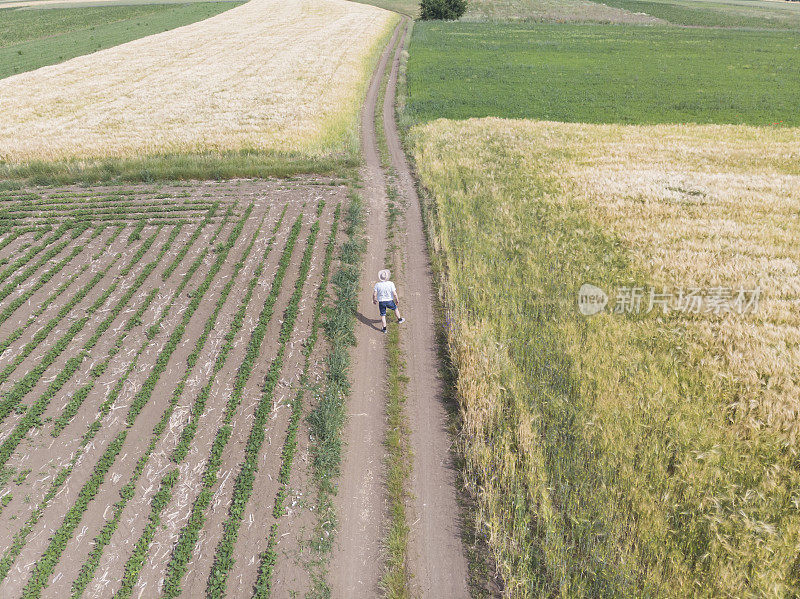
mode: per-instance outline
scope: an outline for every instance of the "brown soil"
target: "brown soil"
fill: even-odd
[[[362,147],[366,164],[362,171],[364,204],[366,213],[367,250],[361,269],[361,287],[358,304],[358,325],[356,329],[356,346],[352,353],[352,385],[347,409],[348,417],[343,433],[345,443],[335,507],[339,520],[337,539],[330,565],[330,585],[333,598],[379,597],[379,582],[383,572],[382,541],[386,526],[387,501],[385,494],[385,386],[386,382],[385,343],[371,298],[372,284],[379,270],[383,268],[386,249],[386,188],[374,131],[374,119],[382,76],[389,61],[391,49],[399,36],[399,28],[382,55],[369,87],[361,119]]]
[[[371,287],[382,264],[386,245],[385,202],[386,177],[378,154],[373,125],[378,86],[391,55],[391,70],[383,108],[383,122],[392,166],[398,177],[398,191],[406,206],[404,235],[400,242],[403,271],[399,290],[405,322],[401,327],[401,341],[409,378],[406,407],[411,432],[409,441],[414,455],[410,490],[413,500],[409,508],[410,537],[409,562],[414,596],[449,599],[468,597],[467,564],[462,545],[447,411],[444,405],[434,324],[432,275],[415,183],[401,145],[394,114],[395,92],[403,44],[408,31],[408,19],[403,22],[382,58],[368,94],[362,122],[363,145],[366,163],[364,175],[366,203],[369,208],[367,254],[362,275],[363,286],[359,304],[361,323],[357,330],[358,345],[354,351],[353,388],[345,437],[347,443],[337,504],[341,523],[338,546],[331,563],[331,585],[334,598],[379,596],[378,584],[383,571],[381,544],[387,506],[381,478],[384,434],[385,378],[383,363],[375,355],[384,348],[381,333],[375,330],[376,309],[371,303]]]
[[[313,265],[306,288],[308,298],[314,297],[323,249],[335,203],[346,202],[346,188],[325,179],[304,178],[295,182],[237,181],[169,187],[136,186],[137,197],[147,204],[167,190],[173,194],[188,192],[192,198],[211,196],[236,206],[236,217],[252,199],[257,204],[237,242],[188,325],[181,343],[173,354],[149,401],[130,430],[122,450],[74,532],[43,596],[65,597],[92,547],[92,541],[112,513],[112,508],[152,435],[152,426],[158,421],[186,367],[186,359],[249,240],[265,210],[270,210],[249,258],[237,280],[193,372],[164,437],[159,442],[105,552],[85,596],[108,596],[118,588],[123,568],[142,529],[161,476],[173,465],[168,459],[196,394],[211,374],[211,367],[224,341],[223,337],[245,291],[246,283],[263,254],[271,230],[285,203],[289,208],[226,365],[215,377],[214,388],[190,454],[185,460],[172,499],[162,513],[165,529],[159,530],[134,595],[148,596],[160,583],[176,534],[188,515],[210,447],[248,339],[267,294],[286,237],[297,214],[305,212],[303,232],[298,240],[263,346],[234,425],[234,434],[225,453],[221,484],[189,573],[184,580],[185,596],[202,595],[222,521],[227,514],[231,488],[241,460],[255,402],[275,348],[283,311],[291,294],[305,240],[319,198],[327,199]],[[0,583],[0,596],[18,596],[46,547],[53,530],[59,526],[110,440],[123,428],[127,407],[149,374],[164,343],[179,322],[193,292],[205,276],[216,255],[212,250],[174,305],[158,335],[148,341],[143,333],[155,320],[198,252],[209,247],[211,231],[217,228],[220,218],[208,225],[172,277],[162,282],[161,271],[193,232],[201,214],[183,213],[189,220],[170,251],[97,344],[91,356],[53,400],[44,417],[58,415],[71,394],[81,384],[89,380],[88,369],[106,356],[119,330],[155,285],[160,291],[139,325],[129,333],[122,351],[114,357],[68,427],[54,440],[50,435],[50,423],[32,431],[8,463],[18,471],[31,468],[30,476],[18,485],[8,481],[1,493],[13,492],[14,500],[0,512],[2,527],[1,552],[37,506],[59,468],[68,462],[108,391],[128,367],[140,346],[146,348],[93,442],[84,451],[73,473],[34,528],[5,580]],[[59,371],[68,357],[90,334],[148,260],[154,256],[169,233],[168,225],[150,250],[57,362],[44,373],[43,380],[25,399],[28,404]],[[248,554],[262,551],[272,514],[255,504],[251,510],[260,532],[237,547],[237,577],[255,581],[255,564],[248,568]],[[277,475],[281,446],[285,434],[285,409],[278,409],[257,486]],[[310,299],[302,301],[297,330],[288,348],[283,376],[287,382],[297,379],[298,357],[313,303]],[[116,250],[132,256],[141,241],[127,248],[127,239],[134,228],[129,226],[99,261],[104,266]],[[117,265],[80,305],[87,306],[107,287],[122,266]],[[69,266],[77,268],[109,238],[110,228]],[[54,314],[89,277],[87,272],[54,302]],[[35,352],[13,375],[14,380],[36,364],[44,350]],[[13,316],[19,324],[26,321],[36,305],[21,306]],[[71,313],[44,342],[55,339],[72,321]],[[50,282],[36,295],[44,298],[61,283]],[[227,224],[216,243],[223,241],[234,224]],[[141,233],[142,240],[155,229],[148,225]],[[99,196],[109,191],[99,187],[89,192]]]
[[[182,586],[184,597],[202,596],[228,508],[263,380],[275,351],[283,312],[291,294],[316,204],[322,196],[327,200],[303,302],[287,351],[255,485],[240,532],[228,585],[229,597],[250,596],[273,517],[272,511],[289,413],[287,402],[295,394],[303,357],[299,349],[308,332],[331,216],[336,203],[346,204],[346,187],[327,179],[310,177],[287,181],[238,181],[116,187],[38,189],[42,202],[58,203],[63,193],[80,202],[115,201],[108,197],[121,191],[142,210],[166,197],[187,222],[168,254],[97,344],[90,357],[51,402],[41,418],[57,417],[76,388],[90,380],[89,369],[106,357],[121,328],[156,285],[160,291],[78,411],[58,438],[52,439],[48,422],[30,432],[8,463],[16,473],[32,470],[25,480],[7,481],[0,491],[14,498],[0,513],[0,552],[4,552],[39,503],[61,467],[67,464],[107,394],[131,364],[140,347],[145,349],[92,443],[83,450],[75,470],[33,528],[7,577],[0,584],[0,596],[19,596],[38,560],[110,441],[124,428],[127,410],[216,256],[209,238],[229,205],[237,218],[251,200],[257,206],[193,318],[147,404],[131,427],[121,452],[69,541],[42,597],[65,597],[136,464],[186,367],[186,359],[261,217],[268,211],[263,228],[193,371],[164,436],[158,442],[84,596],[105,597],[118,590],[125,563],[145,525],[160,478],[175,465],[169,460],[197,393],[208,380],[227,331],[283,204],[290,206],[224,368],[215,375],[211,394],[189,454],[178,467],[180,474],[132,596],[156,596],[173,548],[199,491],[206,460],[258,314],[267,296],[283,245],[296,215],[305,213],[304,223],[255,367],[233,422],[233,434],[225,451],[214,498]],[[404,269],[398,280],[406,319],[401,335],[409,378],[407,410],[414,456],[409,513],[411,526],[409,564],[417,597],[467,597],[467,568],[461,544],[447,417],[438,376],[431,273],[414,180],[403,155],[394,120],[394,95],[403,41],[408,30],[404,20],[384,52],[370,87],[362,117],[368,250],[364,261],[352,371],[353,383],[344,435],[347,443],[336,505],[341,525],[330,565],[330,583],[334,598],[379,597],[388,506],[385,489],[385,343],[371,298],[372,281],[383,266],[386,249],[386,173],[382,170],[373,126],[380,83],[387,68],[391,68],[383,117],[392,162],[407,209],[402,245]],[[0,359],[0,368],[99,270],[119,251],[124,256],[78,306],[17,369],[0,391],[5,390],[37,364],[46,350],[114,280],[156,224],[151,222],[140,232],[141,239],[127,245],[135,226],[132,222],[100,257],[91,259],[115,230],[111,226],[0,326],[0,341],[18,326],[27,326],[22,336]],[[308,429],[301,422],[285,517],[280,520],[273,597],[283,597],[310,589],[306,543],[313,531],[314,515],[301,505],[310,488]],[[148,252],[22,402],[34,402],[101,321],[169,235],[173,215],[160,216],[168,223]],[[221,208],[167,282],[160,273],[194,231],[202,216],[191,202],[222,201]],[[161,330],[151,340],[145,336],[197,255],[205,248],[212,250],[168,314]],[[91,266],[33,322],[29,315],[86,262]],[[312,381],[322,376],[323,341],[316,347]],[[0,441],[6,438],[22,414],[11,414],[0,428]],[[91,229],[61,252],[56,260],[90,237]],[[32,241],[30,234],[6,247],[8,253]],[[235,224],[227,223],[216,243],[223,241]],[[27,217],[27,223],[41,222],[44,212]],[[307,397],[306,414],[313,405],[314,397]]]

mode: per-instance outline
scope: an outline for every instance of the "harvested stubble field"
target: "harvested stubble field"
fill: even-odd
[[[486,533],[510,596],[721,597],[787,597],[800,591],[800,503],[797,458],[800,346],[798,243],[800,236],[799,130],[725,126],[620,126],[484,119],[459,122],[441,120],[411,129],[410,138],[422,181],[434,198],[429,224],[446,298],[448,338],[456,370],[463,420],[461,450],[466,460],[466,477],[478,500],[479,532]],[[762,294],[756,313],[714,312],[704,303],[699,312],[603,313],[588,318],[577,311],[577,291],[586,282],[607,291],[612,306],[621,287],[760,289]]]
[[[0,81],[0,167],[8,173],[32,163],[59,162],[75,165],[107,160],[136,160],[146,157],[216,156],[237,161],[253,154],[300,160],[352,163],[358,156],[358,114],[374,60],[396,20],[396,15],[374,7],[337,0],[255,0],[203,21]],[[211,177],[231,173],[211,170]]]
[[[306,477],[294,462],[295,453],[309,450],[309,438],[303,417],[316,395],[309,390],[321,375],[323,310],[340,243],[337,231],[348,188],[328,179],[277,182],[240,180],[223,183],[119,187],[16,188],[0,192],[0,428],[0,597],[177,596],[267,596],[277,583],[279,596],[289,592],[271,577],[284,543],[297,544],[299,531],[287,539],[276,535],[290,481],[299,486]]]

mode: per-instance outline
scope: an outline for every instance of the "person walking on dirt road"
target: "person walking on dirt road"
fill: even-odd
[[[382,325],[382,332],[386,332],[387,328],[386,317],[386,310],[388,308],[394,311],[398,319],[398,323],[402,323],[405,319],[401,317],[398,307],[399,300],[396,289],[395,284],[389,280],[391,272],[387,269],[379,271],[378,276],[379,280],[374,287],[373,298],[373,304],[378,304]]]

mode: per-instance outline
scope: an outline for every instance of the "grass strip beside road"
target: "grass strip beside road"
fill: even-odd
[[[355,324],[358,301],[360,266],[366,247],[364,235],[364,212],[363,199],[355,190],[351,190],[345,216],[346,238],[339,255],[339,268],[332,278],[335,298],[323,326],[330,348],[326,361],[323,389],[317,405],[308,417],[312,437],[311,454],[313,483],[316,489],[314,510],[317,516],[311,544],[315,556],[308,566],[313,587],[308,596],[316,598],[330,597],[330,590],[327,584],[325,573],[335,538],[337,519],[333,498],[336,493],[336,480],[340,471],[342,447],[342,429],[346,416],[345,403],[350,391],[348,374],[350,366],[350,347],[355,344]]]

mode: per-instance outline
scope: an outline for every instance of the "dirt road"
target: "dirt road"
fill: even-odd
[[[394,115],[395,92],[403,45],[409,30],[409,20],[404,18],[382,56],[369,89],[362,117],[362,142],[366,165],[363,173],[368,243],[363,269],[356,346],[353,357],[353,384],[345,436],[346,446],[337,503],[340,520],[339,541],[331,562],[331,588],[335,599],[380,596],[379,581],[384,569],[381,543],[386,526],[386,493],[384,484],[385,390],[385,343],[371,298],[371,287],[382,264],[386,248],[386,174],[381,166],[374,128],[380,84],[387,68],[391,68],[384,104],[382,119],[400,194],[406,206],[405,225],[400,246],[404,265],[399,292],[407,321],[401,328],[401,339],[409,379],[406,408],[411,431],[410,441],[414,456],[411,483],[412,503],[409,507],[410,536],[409,559],[415,597],[456,599],[469,596],[467,585],[467,566],[460,537],[454,470],[451,465],[450,438],[439,375],[434,325],[432,276],[414,180],[402,149]]]

